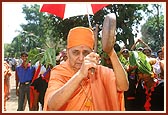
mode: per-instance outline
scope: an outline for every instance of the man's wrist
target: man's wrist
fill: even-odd
[[[109,57],[114,56],[112,55],[116,52],[114,52],[114,48],[112,48],[112,49],[108,54]]]
[[[78,76],[79,76],[83,78],[85,77],[84,73],[80,70],[77,72]]]

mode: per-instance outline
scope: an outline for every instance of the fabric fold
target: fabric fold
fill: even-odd
[[[99,65],[96,71],[95,72],[95,76],[90,77],[90,79],[85,80],[81,81],[86,83],[85,84],[83,87],[85,88],[85,92],[82,90],[81,86],[79,86],[70,99],[64,106],[60,108],[60,110],[69,111],[76,111],[80,110],[84,111],[88,110],[87,111],[93,110],[91,111],[116,111],[125,110],[124,107],[124,101],[123,92],[117,92],[116,83],[116,81],[113,70]],[[48,88],[45,95],[44,104],[44,111],[47,111],[47,103],[55,91],[56,90],[63,86],[75,73],[68,65],[68,62],[65,62],[55,67],[51,70],[51,74],[48,86]],[[84,103],[85,103],[87,98],[88,98],[85,93],[87,93],[88,95],[92,95],[92,99],[93,101],[91,106],[90,107],[86,107]],[[78,106],[72,106],[76,104],[80,105]]]

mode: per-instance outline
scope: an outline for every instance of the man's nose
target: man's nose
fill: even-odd
[[[83,61],[84,57],[83,53],[80,53],[79,58],[80,61]]]

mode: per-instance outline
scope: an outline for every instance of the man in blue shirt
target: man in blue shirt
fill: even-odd
[[[18,97],[18,107],[17,111],[24,111],[25,107],[24,109],[24,102],[26,95],[27,97],[27,98],[29,106],[29,111],[30,109],[30,87],[29,87],[31,83],[31,81],[34,75],[35,71],[35,67],[31,66],[31,64],[27,62],[28,57],[28,53],[26,52],[22,52],[21,54],[21,58],[23,62],[21,65],[16,68],[15,76],[16,78],[16,94]]]

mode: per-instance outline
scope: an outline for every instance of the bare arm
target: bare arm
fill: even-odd
[[[136,47],[137,43],[140,43],[146,47],[148,47],[151,51],[151,49],[142,39],[138,39],[133,45],[131,48],[131,50],[134,50]]]
[[[131,50],[133,51],[135,49],[138,42],[138,40],[132,45]]]
[[[109,14],[105,17],[103,24],[102,33],[102,45],[103,51],[105,51],[108,55],[110,58],[114,71],[116,78],[117,86],[117,90],[120,91],[124,91],[128,90],[128,82],[127,75],[125,70],[121,64],[116,53],[114,49],[114,46],[116,38],[115,34],[116,26],[116,15],[113,13]]]
[[[142,44],[146,47],[147,47],[152,51],[151,49],[142,39],[138,39],[138,42]]]
[[[116,53],[114,49],[112,49],[112,51],[108,54],[110,58],[114,71],[116,77],[117,83],[117,90],[120,91],[124,91],[128,90],[129,84],[126,71],[125,70],[120,62]]]
[[[48,104],[48,110],[57,110],[59,109],[66,103],[73,93],[78,87],[83,78],[82,79],[82,74],[79,73],[81,72],[77,72],[64,86],[57,90],[55,92],[51,98],[49,99]]]

